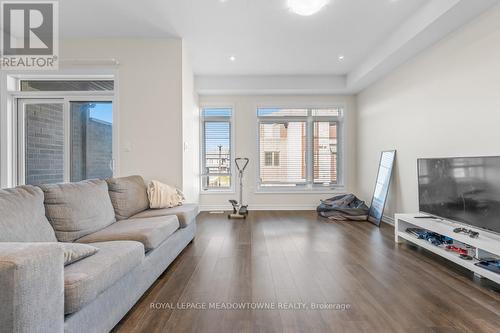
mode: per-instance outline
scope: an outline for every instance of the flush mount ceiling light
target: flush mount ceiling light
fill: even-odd
[[[290,10],[295,13],[302,16],[309,16],[314,14],[318,12],[331,1],[329,0],[287,0],[287,5]]]

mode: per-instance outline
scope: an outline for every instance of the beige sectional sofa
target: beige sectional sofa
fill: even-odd
[[[74,183],[44,185],[39,187],[23,186],[12,189],[0,190],[0,332],[107,332],[113,328],[158,277],[194,238],[196,230],[197,205],[189,204],[173,208],[153,210],[149,208],[145,183],[140,175],[106,180],[92,180]],[[95,254],[65,266],[63,245],[59,242],[90,244],[98,249]]]

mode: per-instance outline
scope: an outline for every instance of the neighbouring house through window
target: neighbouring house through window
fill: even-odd
[[[258,116],[260,162],[259,169],[259,187],[264,188],[274,188],[285,187],[289,189],[309,189],[338,186],[342,186],[341,154],[341,146],[342,108],[330,108],[314,109],[310,108],[296,109],[272,108],[259,108],[257,112]]]

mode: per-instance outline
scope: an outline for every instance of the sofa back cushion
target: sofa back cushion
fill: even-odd
[[[45,216],[44,197],[43,193],[40,188],[32,186],[20,186],[16,188],[0,190],[0,242],[53,242],[57,241],[53,229]]]
[[[45,195],[45,202],[46,215],[48,219],[55,231],[57,239],[62,242],[70,242],[106,227],[116,221],[114,212],[108,192],[108,188],[107,183],[103,180],[88,180],[75,183],[54,184],[40,185]]]
[[[126,219],[149,208],[149,203],[146,185],[142,177],[137,175],[127,177],[107,179],[109,189],[109,193],[115,212],[117,220],[121,220]]]

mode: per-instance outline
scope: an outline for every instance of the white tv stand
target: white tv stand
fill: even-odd
[[[500,235],[486,231],[445,220],[434,218],[414,218],[422,214],[416,214],[395,214],[395,243],[401,243],[403,239],[428,250],[472,271],[477,275],[487,278],[495,282],[500,284],[500,274],[484,269],[473,264],[478,263],[478,259],[468,260],[461,259],[457,253],[447,250],[442,247],[436,246],[425,240],[419,239],[413,235],[406,232],[406,228],[422,228],[452,238],[457,241],[472,246],[476,248],[476,257],[484,258],[484,251],[500,257]],[[480,233],[478,238],[471,238],[466,234],[453,232],[453,229],[463,227]]]

